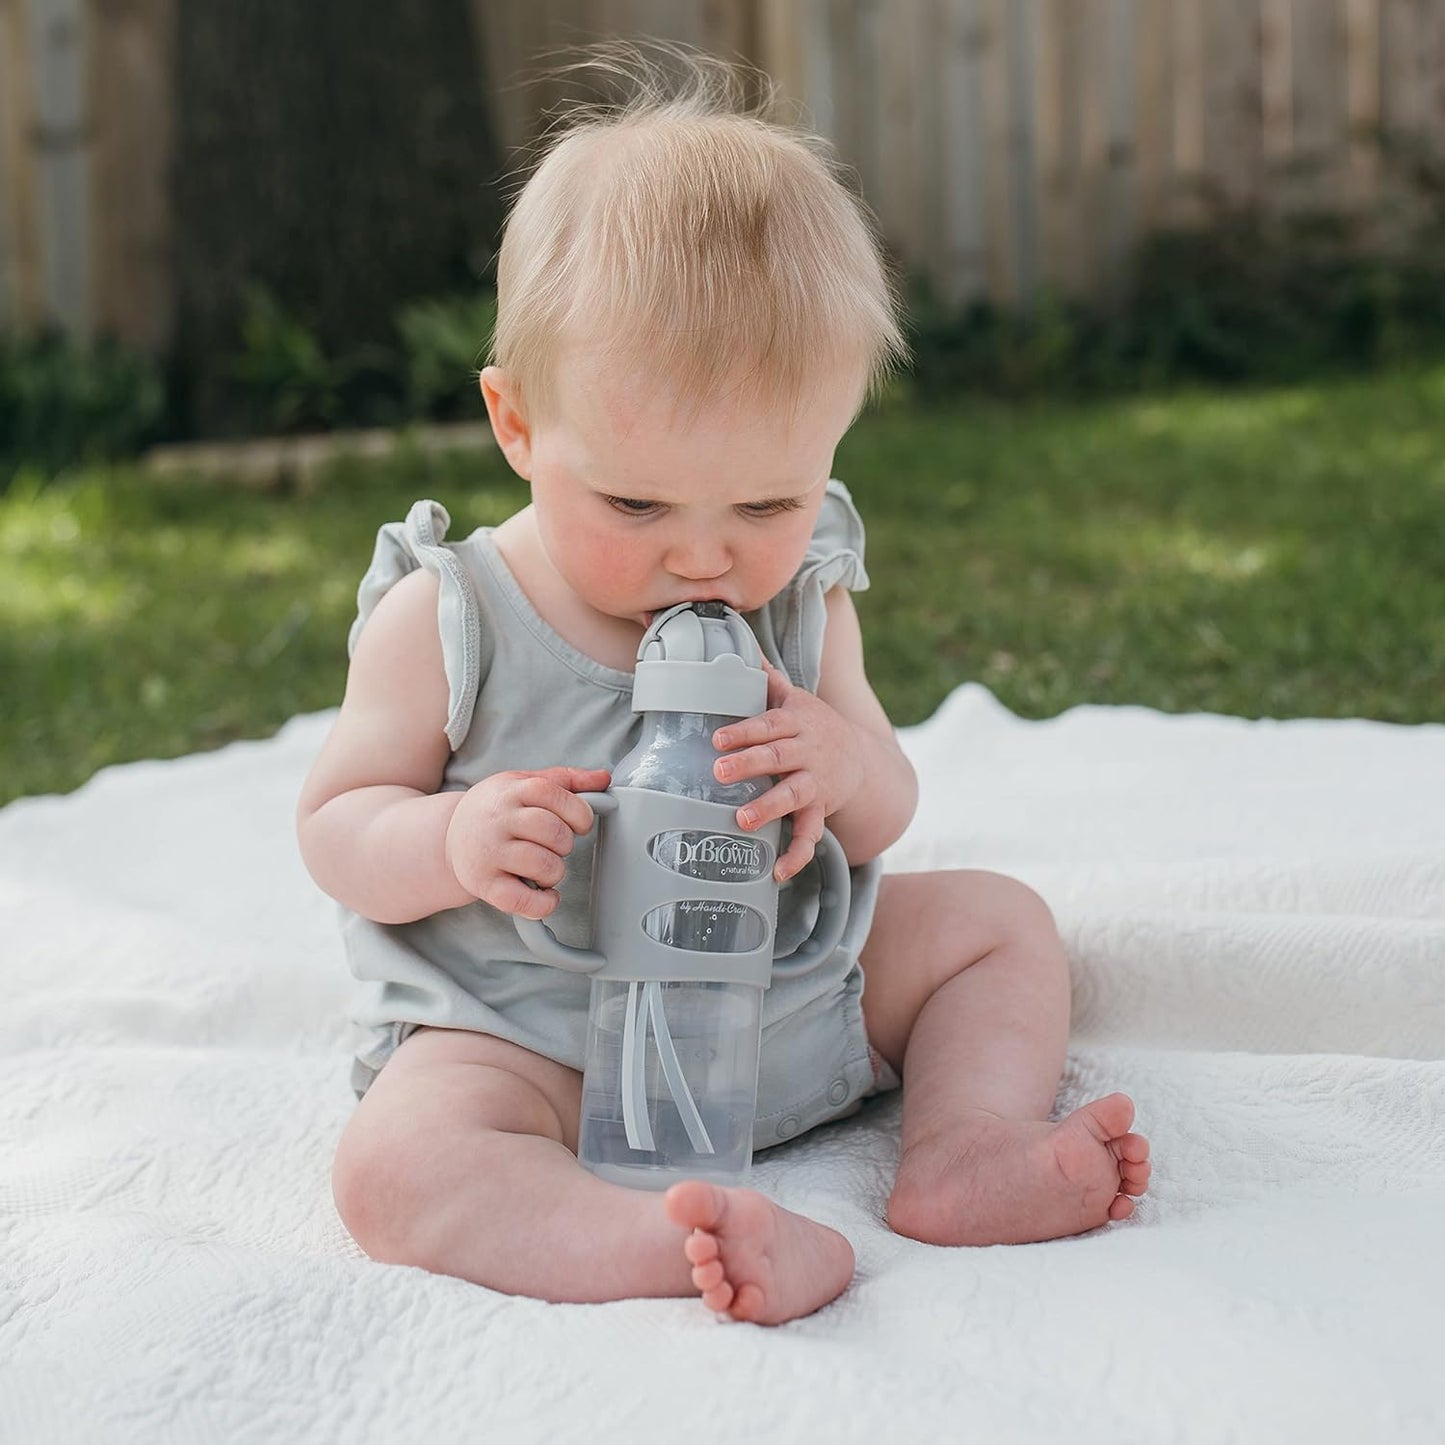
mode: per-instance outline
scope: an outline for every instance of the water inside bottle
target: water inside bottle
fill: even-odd
[[[736,1183],[745,1177],[750,1165],[756,1097],[762,989],[741,984],[673,982],[631,984],[622,980],[594,980],[583,1090],[578,1158],[598,1176],[633,1187],[665,1188],[684,1176]],[[652,1020],[648,990],[652,988],[689,1097],[680,1103],[669,1077]],[[637,1147],[628,1137],[623,1090],[639,1090],[633,1133],[644,1132],[651,1147]],[[634,1008],[632,1074],[623,1069],[628,1007]],[[698,1148],[698,1135],[704,1136],[711,1150]],[[696,1111],[689,1128],[688,1100]]]

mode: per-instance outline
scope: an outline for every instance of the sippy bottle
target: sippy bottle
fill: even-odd
[[[682,604],[657,615],[639,645],[632,707],[645,715],[640,742],[616,765],[608,792],[580,794],[595,809],[599,827],[592,888],[592,948],[562,945],[542,922],[516,918],[517,930],[537,959],[592,976],[578,1153],[583,1166],[613,1183],[659,1190],[684,1177],[739,1183],[750,1169],[757,1090],[763,993],[774,976],[800,971],[833,950],[847,921],[850,876],[840,844],[826,830],[816,853],[824,872],[818,917],[811,936],[776,966],[772,950],[779,890],[771,874],[778,854],[780,820],[746,833],[735,822],[738,808],[773,785],[767,778],[722,785],[715,779],[712,734],[726,722],[765,711],[767,682],[757,641],[740,615],[720,602]]]

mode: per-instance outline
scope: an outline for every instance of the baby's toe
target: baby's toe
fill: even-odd
[[[765,1295],[757,1284],[745,1283],[737,1292],[729,1312],[737,1319],[743,1321],[756,1319],[761,1316],[765,1302]]]
[[[1123,1195],[1119,1195],[1111,1202],[1108,1212],[1108,1216],[1111,1220],[1118,1221],[1129,1218],[1135,1210],[1135,1204],[1133,1200]]]
[[[1135,1109],[1132,1099],[1124,1093],[1115,1093],[1089,1103],[1076,1112],[1084,1115],[1088,1118],[1101,1142],[1116,1141],[1124,1137],[1134,1119]]]
[[[702,1180],[690,1180],[671,1186],[663,1196],[664,1212],[670,1221],[687,1229],[714,1232],[720,1227],[727,1209],[727,1194],[723,1189]]]
[[[725,1279],[713,1288],[702,1292],[700,1298],[704,1306],[715,1313],[722,1313],[728,1310],[734,1301],[734,1289]]]
[[[1143,1163],[1149,1159],[1150,1153],[1149,1141],[1145,1136],[1135,1133],[1126,1133],[1114,1141],[1114,1147],[1117,1155],[1121,1160],[1136,1164]]]
[[[701,1265],[717,1258],[720,1251],[716,1236],[697,1229],[684,1240],[684,1253],[689,1262],[695,1265]]]
[[[1151,1166],[1147,1163],[1133,1165],[1127,1164],[1121,1169],[1121,1192],[1132,1194],[1142,1194],[1147,1188],[1152,1172]]]
[[[694,1265],[691,1271],[691,1278],[696,1288],[703,1292],[714,1289],[725,1280],[725,1270],[720,1260],[715,1259],[706,1263]]]

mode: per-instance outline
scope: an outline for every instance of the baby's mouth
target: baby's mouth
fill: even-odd
[[[651,627],[654,621],[664,613],[680,605],[704,606],[709,605],[715,609],[718,605],[732,607],[733,604],[724,602],[720,599],[695,599],[686,604],[673,603],[661,608],[650,610],[640,614],[644,628]],[[707,615],[720,615],[715,610]]]

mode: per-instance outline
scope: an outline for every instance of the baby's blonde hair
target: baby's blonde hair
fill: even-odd
[[[620,101],[573,105],[543,139],[543,157],[517,196],[506,223],[498,264],[498,313],[489,358],[512,378],[523,413],[536,420],[552,412],[556,360],[568,345],[598,346],[660,378],[683,407],[699,407],[736,375],[749,395],[794,410],[814,379],[852,370],[860,408],[908,353],[898,318],[898,291],[866,207],[845,184],[826,140],[773,118],[778,92],[763,75],[684,47],[653,42],[648,51],[625,43],[593,47],[558,73],[595,70],[622,84]],[[748,102],[748,85],[762,89],[762,100]]]

